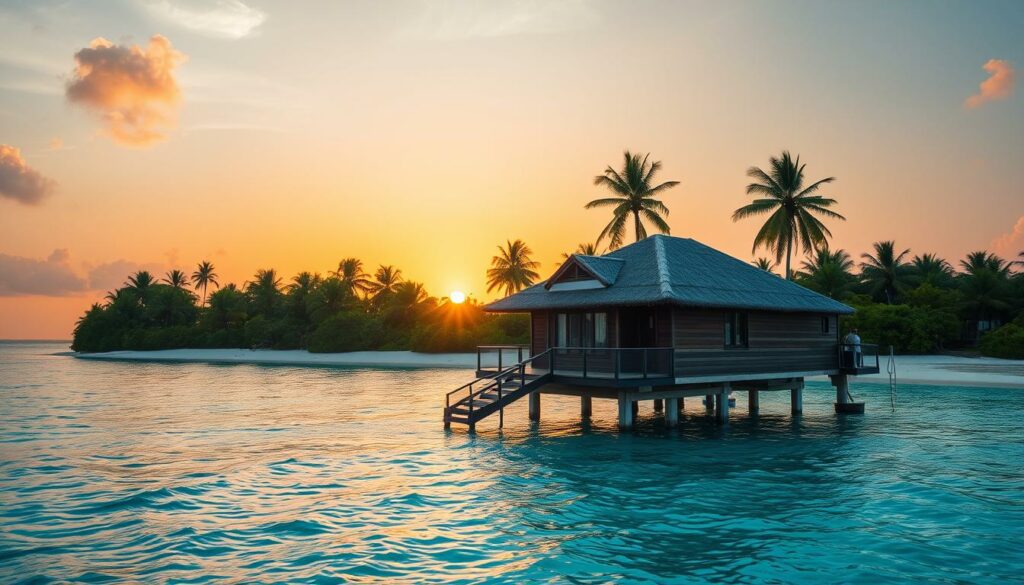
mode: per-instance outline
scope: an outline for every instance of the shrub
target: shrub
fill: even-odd
[[[986,356],[1010,359],[1024,359],[1024,327],[1013,323],[1009,323],[984,336],[980,344],[981,353]]]
[[[955,315],[947,310],[901,305],[873,304],[858,305],[856,314],[845,317],[842,322],[844,332],[857,327],[860,336],[865,343],[877,343],[882,351],[891,344],[898,353],[928,353],[940,348],[945,343],[956,338],[959,332],[959,322]]]
[[[383,336],[382,324],[378,319],[359,311],[343,311],[324,320],[309,337],[308,346],[309,351],[315,353],[343,352],[375,349],[380,343]]]

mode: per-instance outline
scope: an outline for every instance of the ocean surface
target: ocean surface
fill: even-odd
[[[887,386],[853,383],[853,395],[867,402],[867,415],[839,417],[832,412],[833,390],[825,383],[808,383],[803,416],[790,416],[788,393],[762,393],[761,415],[750,417],[740,392],[727,429],[711,423],[698,399],[688,399],[680,429],[668,431],[645,403],[635,432],[618,433],[613,402],[595,400],[593,421],[581,424],[578,399],[544,396],[540,424],[528,423],[525,400],[507,409],[503,431],[487,420],[475,436],[441,427],[442,395],[472,376],[461,370],[400,370],[107,363],[50,355],[67,348],[59,343],[0,343],[0,582],[451,582],[796,583],[857,582],[1008,583],[1024,579],[1024,390],[901,385],[893,414]]]

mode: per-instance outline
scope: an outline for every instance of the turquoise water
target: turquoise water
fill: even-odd
[[[1019,582],[1024,566],[1024,390],[902,386],[897,413],[890,413],[887,387],[854,383],[853,393],[868,403],[867,416],[840,418],[831,413],[833,394],[827,384],[809,383],[802,418],[788,415],[788,394],[763,394],[760,417],[749,418],[741,394],[727,430],[711,425],[698,400],[688,400],[681,429],[667,432],[645,404],[637,431],[619,434],[612,402],[595,401],[593,424],[582,426],[575,399],[544,397],[542,423],[529,425],[523,403],[508,409],[503,433],[487,422],[476,436],[441,430],[442,393],[467,379],[459,370],[392,370],[104,363],[47,355],[65,348],[52,344],[0,344],[0,581],[353,582],[771,582],[782,583],[927,581],[946,583]]]

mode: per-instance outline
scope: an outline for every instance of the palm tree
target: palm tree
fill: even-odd
[[[197,265],[197,269],[192,273],[191,278],[193,284],[196,289],[201,288],[203,293],[202,304],[205,305],[207,301],[207,287],[211,284],[219,288],[218,276],[215,272],[214,265],[208,261],[203,261]]]
[[[148,289],[151,285],[155,284],[155,280],[151,274],[147,271],[141,270],[130,276],[125,284],[125,286],[134,290],[139,293],[141,293]]]
[[[580,243],[572,253],[563,252],[562,255],[563,260],[567,260],[573,255],[578,255],[597,256],[601,255],[598,244],[594,243]]]
[[[166,274],[163,282],[177,289],[183,289],[187,287],[188,279],[183,271],[175,269]]]
[[[532,250],[521,240],[507,241],[507,247],[498,246],[499,254],[493,257],[491,262],[492,268],[487,270],[488,285],[487,292],[497,289],[503,289],[506,296],[513,294],[533,284],[540,277],[536,270],[541,265],[531,259]]]
[[[375,273],[373,281],[369,283],[369,291],[375,297],[394,293],[396,287],[402,280],[401,270],[391,265],[380,265]]]
[[[954,276],[952,266],[945,260],[939,257],[935,254],[927,253],[920,255],[915,255],[911,261],[914,282],[918,286],[924,284],[928,284],[938,287],[945,287],[952,284]]]
[[[1010,300],[1011,294],[1009,284],[1008,271],[1004,269],[1005,262],[997,257],[974,256],[968,255],[968,260],[961,263],[965,270],[958,278],[964,301],[964,308],[980,322],[988,321],[1011,308]]]
[[[968,254],[964,260],[961,260],[960,264],[964,271],[969,274],[974,273],[982,269],[987,269],[999,274],[1006,275],[1009,273],[1010,264],[997,255],[983,251],[975,251]]]
[[[626,223],[632,215],[634,226],[636,242],[648,236],[641,219],[645,219],[651,223],[662,233],[670,233],[670,228],[663,217],[669,214],[668,208],[659,200],[653,197],[677,185],[679,181],[668,181],[652,186],[653,177],[661,167],[661,161],[648,162],[649,154],[642,156],[630,153],[627,149],[624,154],[624,164],[619,172],[608,166],[603,174],[594,178],[595,185],[608,187],[614,193],[612,197],[596,199],[585,205],[586,209],[601,207],[613,207],[613,218],[602,231],[597,240],[597,244],[606,237],[610,238],[609,249],[615,250],[622,245],[626,231]]]
[[[361,260],[352,257],[343,259],[339,262],[337,270],[333,272],[341,281],[353,294],[364,293],[368,292],[371,284],[369,279],[369,275],[363,272],[363,265]]]
[[[827,246],[823,246],[811,254],[801,265],[802,271],[797,273],[796,277],[798,283],[810,289],[834,299],[842,299],[849,294],[855,278],[851,273],[854,263],[849,254],[844,249],[839,249],[833,252],[829,250]]]
[[[756,267],[770,273],[775,273],[773,272],[775,264],[771,259],[764,257],[758,257],[751,263]]]
[[[881,241],[874,244],[874,255],[866,253],[861,255],[864,260],[861,264],[861,280],[870,287],[872,296],[877,297],[883,294],[887,304],[893,304],[897,295],[905,289],[913,268],[902,259],[911,251],[906,249],[896,254],[894,241]]]
[[[817,193],[821,185],[834,181],[835,177],[827,177],[804,187],[804,168],[798,156],[794,160],[788,151],[784,151],[781,158],[771,157],[769,173],[757,167],[750,167],[746,174],[756,181],[747,185],[746,194],[757,197],[751,203],[736,210],[732,216],[733,222],[756,215],[771,214],[754,239],[753,248],[754,253],[761,245],[775,254],[776,263],[786,259],[785,278],[792,280],[791,256],[798,243],[806,251],[811,251],[822,245],[833,234],[814,214],[845,221],[845,217],[829,209],[836,204],[835,200]]]
[[[251,301],[256,313],[270,317],[277,305],[277,301],[280,296],[280,290],[281,280],[274,269],[259,269],[255,275],[253,281],[246,283],[246,292]]]

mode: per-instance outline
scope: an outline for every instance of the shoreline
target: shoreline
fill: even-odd
[[[101,361],[122,361],[160,363],[201,363],[221,365],[257,365],[311,367],[435,368],[476,370],[476,353],[449,353],[431,354],[408,351],[369,351],[317,354],[302,350],[196,349],[175,349],[146,351],[119,351],[96,353],[59,352],[53,355],[73,357],[77,359]],[[987,387],[992,388],[1024,388],[1024,360],[1007,360],[995,358],[923,355],[896,356],[896,384]],[[885,357],[881,361],[881,373],[854,377],[853,383],[889,384]],[[827,376],[812,376],[808,380],[827,381]]]

